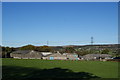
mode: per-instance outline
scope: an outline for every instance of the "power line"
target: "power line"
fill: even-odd
[[[79,41],[2,41],[2,45],[14,45],[12,46],[17,45],[25,45],[29,44],[34,45],[45,45],[46,43],[47,46],[50,45],[48,46],[53,45],[76,45],[89,44],[89,41],[85,40],[87,41],[83,41],[77,40]],[[101,41],[95,43],[100,44],[109,44],[113,42],[111,42],[103,41],[99,42]],[[94,41],[94,39],[95,38],[91,37],[91,43],[90,41],[91,45],[93,45]]]

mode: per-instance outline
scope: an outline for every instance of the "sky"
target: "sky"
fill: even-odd
[[[5,46],[9,46],[16,47],[25,45],[30,44],[38,46],[42,45],[46,45],[48,40],[49,45],[51,46],[70,45],[81,45],[90,44],[91,40],[92,35],[93,36],[94,44],[114,44],[118,43],[118,3],[116,2],[4,2],[2,5],[2,45]]]

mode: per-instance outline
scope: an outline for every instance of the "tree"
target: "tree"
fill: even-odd
[[[15,50],[14,49],[13,47],[9,48],[11,47],[2,47],[2,57],[5,58],[10,58],[10,53]]]
[[[89,54],[91,53],[87,50],[79,50],[81,51],[76,51],[77,54],[81,56],[88,54]]]
[[[114,49],[113,56],[118,57],[120,57],[120,49],[116,49],[115,51]]]
[[[102,50],[101,54],[109,54],[109,49],[105,49],[103,50]]]
[[[76,50],[72,47],[66,47],[65,50],[66,53],[74,53],[75,51]]]
[[[39,46],[41,47],[36,47],[35,51],[36,49],[36,51],[45,52],[51,52],[52,50],[52,48],[48,46]]]
[[[35,50],[35,46],[31,45],[28,45],[21,47],[20,50]]]

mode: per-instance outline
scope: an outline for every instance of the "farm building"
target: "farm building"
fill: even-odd
[[[45,52],[39,52],[31,50],[17,50],[19,51],[15,51],[10,54],[11,57],[21,59],[41,59],[54,60],[68,60],[66,59],[71,60],[78,60],[78,55],[74,53],[66,53],[62,54],[58,52],[57,53]]]
[[[25,59],[41,59],[42,58],[42,54],[39,52],[31,50],[17,50],[19,51],[15,51],[10,54],[10,56],[14,58]]]
[[[79,59],[77,54],[75,53],[63,53],[63,55],[66,55],[67,59],[72,60],[78,60]]]
[[[108,54],[86,54],[88,55],[84,55],[83,58],[85,60],[90,60],[103,59],[110,59],[112,56]]]
[[[62,54],[58,53],[54,53],[43,57],[43,59],[56,60],[78,60],[78,55],[74,53],[73,54],[71,53],[66,53]]]
[[[66,55],[63,55],[59,53],[55,53],[42,57],[43,59],[54,60],[66,60],[67,59]]]
[[[41,52],[42,55],[45,56],[52,54],[52,52]]]

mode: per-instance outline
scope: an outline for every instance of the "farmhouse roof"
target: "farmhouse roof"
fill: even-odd
[[[26,54],[32,52],[36,52],[38,51],[30,50],[20,50],[12,52],[14,54]]]

